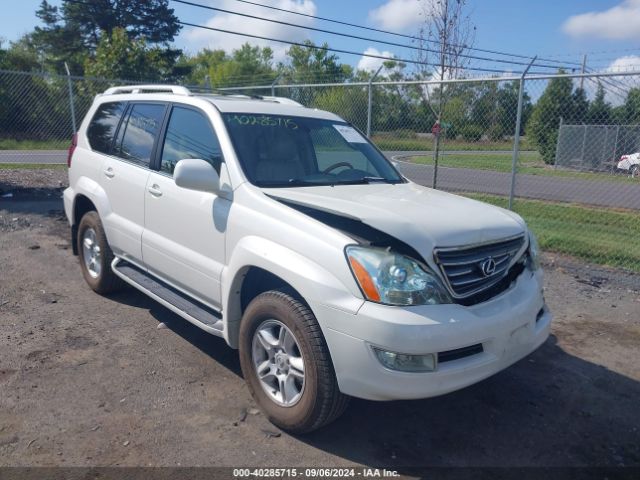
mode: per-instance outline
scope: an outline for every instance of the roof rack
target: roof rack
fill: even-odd
[[[294,106],[303,107],[303,105],[298,102],[291,99],[290,98],[273,96],[262,96],[261,98],[264,100],[279,103],[281,104]]]
[[[110,95],[132,93],[134,94],[148,92],[172,93],[178,95],[191,96],[191,91],[185,87],[172,85],[130,85],[126,86],[119,86],[108,88],[102,95]]]

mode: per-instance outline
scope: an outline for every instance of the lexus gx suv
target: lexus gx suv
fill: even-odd
[[[305,107],[287,98],[194,94],[181,86],[117,86],[98,95],[73,139],[68,158],[69,186],[64,193],[65,212],[71,227],[73,248],[88,286],[103,295],[129,284],[206,332],[221,337],[239,353],[243,375],[254,398],[269,420],[284,430],[300,433],[312,431],[336,419],[345,409],[350,397],[377,400],[416,399],[445,394],[493,375],[534,351],[548,338],[551,317],[543,298],[543,283],[535,237],[517,214],[479,202],[417,185],[407,180],[361,132],[335,114]]]

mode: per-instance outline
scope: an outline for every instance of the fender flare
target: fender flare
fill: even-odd
[[[112,210],[106,193],[102,187],[94,180],[84,176],[79,178],[74,187],[73,203],[71,213],[72,216],[71,221],[72,225],[77,225],[80,219],[75,219],[75,212],[77,199],[80,194],[88,198],[94,205],[102,220],[108,215],[112,213]]]
[[[238,348],[238,333],[242,312],[240,296],[244,279],[250,268],[257,267],[267,271],[283,280],[296,290],[310,306],[315,303],[329,304],[336,308],[355,314],[363,304],[364,300],[353,295],[348,287],[337,277],[318,263],[286,247],[261,237],[251,236],[242,239],[235,247],[231,258],[222,274],[222,296],[225,325],[225,337],[230,346]]]

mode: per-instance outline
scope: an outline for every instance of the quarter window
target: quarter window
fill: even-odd
[[[107,154],[109,153],[115,132],[125,109],[125,104],[121,102],[109,102],[101,105],[95,113],[87,130],[87,135],[91,148],[96,151]]]
[[[157,136],[162,123],[165,109],[165,105],[157,104],[134,104],[131,109],[126,122],[121,127],[118,136],[118,140],[114,154],[126,160],[145,166],[149,165],[155,139]]]
[[[174,106],[168,124],[161,159],[161,171],[172,174],[178,161],[184,159],[202,159],[209,162],[219,174],[222,158],[221,150],[218,140],[212,127],[206,116],[196,110]]]

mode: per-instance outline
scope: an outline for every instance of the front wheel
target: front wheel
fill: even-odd
[[[630,169],[630,176],[633,178],[640,178],[640,166],[638,165],[632,165]]]
[[[325,340],[315,317],[308,307],[288,293],[274,290],[260,294],[249,304],[243,316],[240,329],[240,358],[243,374],[252,395],[269,420],[282,429],[295,433],[306,433],[317,429],[331,422],[343,413],[348,403],[348,398],[339,391],[333,366]]]

